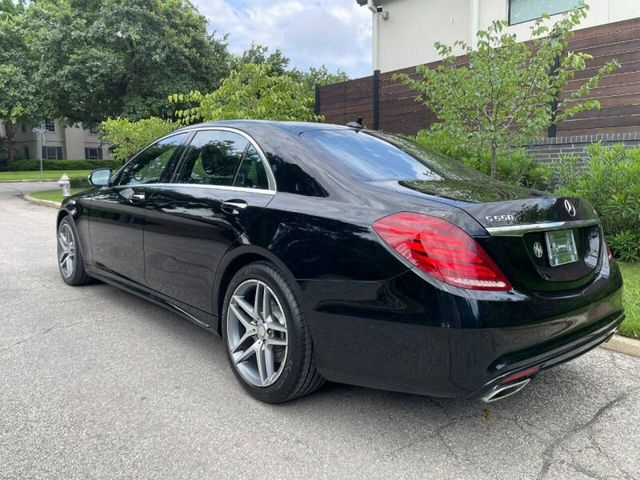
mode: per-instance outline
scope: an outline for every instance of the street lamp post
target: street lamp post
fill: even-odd
[[[40,172],[42,178],[43,172],[43,161],[42,148],[44,144],[44,140],[46,133],[47,135],[47,130],[42,123],[39,127],[33,128],[32,132],[36,133],[37,154],[40,161]]]

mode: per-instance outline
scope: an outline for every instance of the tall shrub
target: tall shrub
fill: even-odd
[[[587,53],[567,51],[568,42],[573,30],[586,15],[588,6],[584,6],[571,11],[550,27],[548,15],[536,21],[531,29],[532,39],[529,43],[517,43],[515,36],[506,32],[507,21],[494,21],[487,30],[477,32],[478,40],[476,49],[462,41],[454,43],[454,47],[436,43],[437,50],[443,61],[434,69],[424,66],[416,67],[421,78],[416,79],[404,74],[397,77],[419,94],[418,100],[435,113],[438,121],[432,128],[445,132],[470,149],[490,155],[490,175],[496,178],[498,157],[514,148],[522,147],[556,121],[561,121],[583,111],[600,107],[598,100],[583,100],[588,93],[599,84],[600,79],[617,68],[618,63],[613,61],[598,69],[594,75],[578,81],[566,98],[559,100],[559,95],[576,74],[586,69],[586,62],[593,57]],[[453,54],[455,46],[466,56],[466,63],[462,63]],[[558,100],[556,108],[552,108],[553,100]]]
[[[610,247],[617,258],[629,261],[640,260],[640,147],[626,149],[622,143],[608,148],[600,144],[594,144],[587,149],[588,157],[583,173],[581,172],[577,158],[565,155],[551,165],[559,183],[556,193],[563,196],[575,196],[583,198],[590,202],[600,216]]]

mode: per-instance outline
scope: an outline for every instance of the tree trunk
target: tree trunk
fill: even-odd
[[[7,140],[7,160],[11,162],[14,158],[13,140],[15,136],[16,132],[16,125],[8,121],[5,125],[5,132]]]
[[[491,149],[491,170],[490,174],[492,179],[496,179],[497,173],[497,146],[493,143]]]

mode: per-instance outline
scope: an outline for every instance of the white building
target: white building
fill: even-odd
[[[112,158],[107,144],[101,141],[97,134],[79,126],[65,126],[57,120],[46,120],[38,128],[43,132],[41,136],[34,132],[33,126],[25,124],[19,125],[13,140],[14,159],[40,159],[40,154],[44,160],[78,159],[96,160]],[[5,137],[4,129],[0,123],[0,136]]]
[[[552,15],[563,13],[581,4],[584,0],[357,0],[358,4],[371,8],[373,19],[373,69],[385,72],[440,60],[433,44],[437,41],[449,45],[460,39],[474,46],[476,33],[487,28],[493,20],[505,20],[509,22],[508,32],[514,33],[522,41],[530,39],[530,28],[535,20],[545,13]],[[590,8],[587,18],[581,23],[580,28],[584,28],[640,17],[640,0],[585,0]]]

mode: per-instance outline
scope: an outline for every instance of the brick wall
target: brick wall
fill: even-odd
[[[582,159],[581,164],[584,164],[586,157],[586,148],[593,143],[600,142],[606,146],[622,143],[628,148],[632,148],[640,145],[640,132],[627,132],[621,133],[597,134],[537,139],[527,148],[527,152],[537,160],[542,163],[548,163],[558,158],[559,154],[571,154],[577,156]]]

